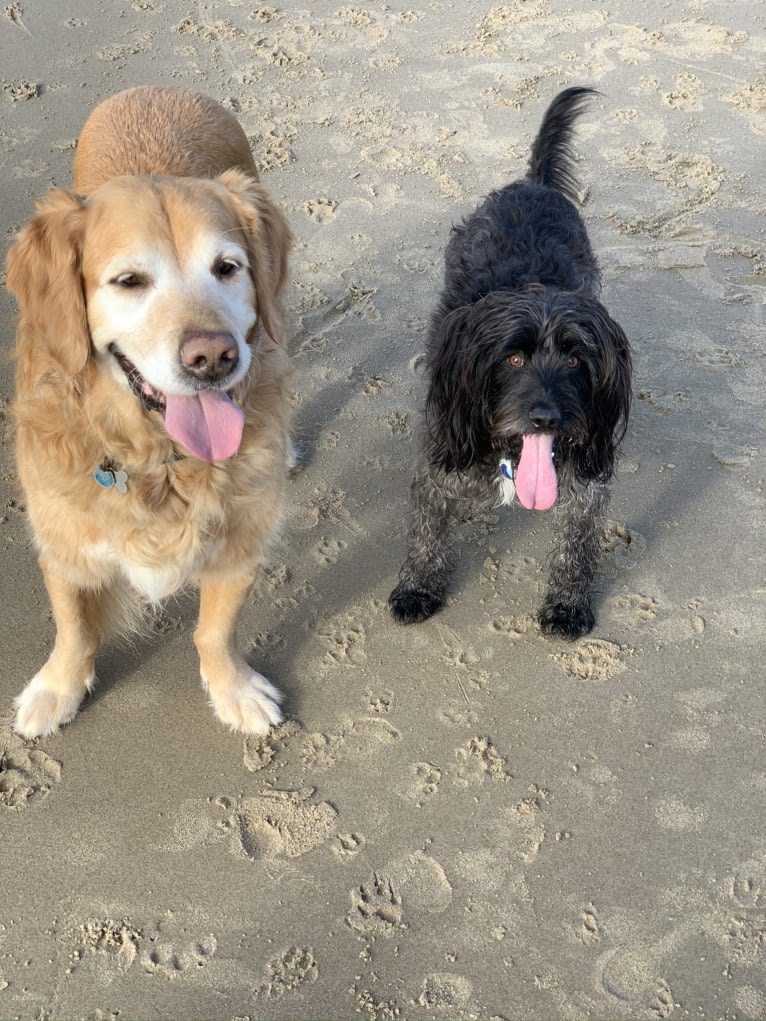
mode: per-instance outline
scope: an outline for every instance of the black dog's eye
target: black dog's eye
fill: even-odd
[[[520,368],[524,365],[525,359],[523,352],[519,351],[514,351],[508,357],[508,363],[515,368]]]
[[[110,280],[111,284],[122,289],[129,290],[137,290],[146,288],[149,283],[149,279],[141,273],[133,272],[126,272],[118,275]]]
[[[580,363],[580,360],[578,356],[573,354],[570,354],[567,361],[567,368],[572,369],[577,368]]]
[[[233,277],[241,268],[241,264],[233,259],[223,258],[215,262],[213,269],[213,274],[220,279],[225,279]]]

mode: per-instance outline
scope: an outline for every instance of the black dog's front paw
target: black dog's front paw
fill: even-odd
[[[389,604],[392,615],[397,622],[404,624],[416,623],[425,620],[444,606],[445,602],[444,596],[431,592],[408,588],[400,584],[392,592],[389,598]]]
[[[589,604],[577,605],[570,605],[558,602],[550,602],[546,601],[539,612],[538,619],[543,633],[551,635],[558,635],[569,641],[573,641],[591,631],[595,622],[595,617]]]

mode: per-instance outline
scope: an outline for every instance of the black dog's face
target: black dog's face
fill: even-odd
[[[536,433],[555,435],[570,442],[584,442],[588,436],[587,408],[591,383],[584,359],[585,355],[575,335],[559,329],[546,330],[543,323],[543,330],[526,330],[508,337],[497,353],[502,355],[495,365],[491,393],[492,437],[507,447],[507,441]]]
[[[615,449],[624,432],[630,404],[630,357],[627,339],[600,302],[589,296],[530,286],[516,292],[494,292],[472,306],[455,311],[445,318],[437,351],[432,356],[431,387],[427,404],[428,428],[443,468],[459,471],[498,455],[508,457],[535,474],[548,472],[550,459],[573,461],[576,472],[582,478],[608,478],[612,471]]]
[[[558,491],[557,464],[561,463],[564,451],[587,442],[589,433],[587,412],[591,383],[585,360],[587,355],[578,333],[568,324],[548,320],[533,328],[527,322],[498,348],[511,348],[496,365],[490,391],[491,436],[495,444],[514,465],[516,495],[523,506],[529,509],[546,510],[556,502]]]

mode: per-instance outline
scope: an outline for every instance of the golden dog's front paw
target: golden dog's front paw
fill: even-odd
[[[265,735],[273,725],[279,724],[283,718],[279,705],[284,695],[267,680],[243,663],[241,667],[233,670],[233,676],[230,681],[201,677],[210,695],[210,703],[218,719],[233,730],[248,734]]]
[[[85,693],[92,685],[93,677],[88,678],[78,690],[72,691],[70,687],[64,688],[52,681],[44,667],[29,683],[15,700],[14,704],[16,712],[13,728],[18,734],[26,738],[32,738],[49,735],[57,731],[60,726],[71,721],[77,713]]]

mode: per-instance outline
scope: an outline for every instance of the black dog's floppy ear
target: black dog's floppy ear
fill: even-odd
[[[434,353],[430,360],[430,385],[426,403],[426,424],[429,441],[429,452],[432,463],[446,471],[465,471],[479,458],[490,441],[492,422],[490,399],[491,373],[484,371],[471,342],[471,318],[475,307],[468,306],[455,309],[441,320],[433,340]]]
[[[614,321],[600,302],[590,305],[581,325],[587,330],[595,353],[592,369],[593,394],[590,421],[590,436],[582,467],[584,475],[606,481],[612,475],[619,445],[626,432],[631,404],[631,380],[632,376],[630,347],[627,337],[618,323]]]

